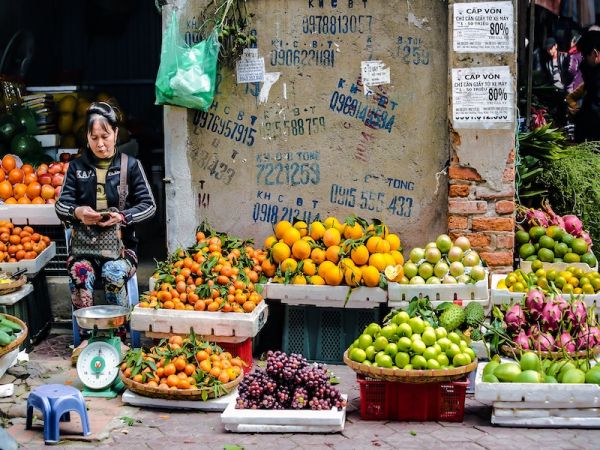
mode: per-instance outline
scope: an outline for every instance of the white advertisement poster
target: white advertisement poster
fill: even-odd
[[[514,17],[512,1],[498,1],[496,2],[461,3],[454,3],[453,51],[458,52],[503,53],[514,52]]]
[[[452,69],[452,78],[453,128],[494,128],[507,129],[512,127],[514,122],[513,85],[512,76],[508,66],[498,66],[494,67],[472,68]]]
[[[237,63],[236,71],[238,84],[245,83],[263,82],[265,79],[265,65],[263,57],[259,57],[257,49],[245,49],[242,57]]]

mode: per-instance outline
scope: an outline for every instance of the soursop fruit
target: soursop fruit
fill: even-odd
[[[449,332],[458,328],[464,323],[465,319],[465,312],[461,306],[453,304],[446,308],[440,316],[439,320],[440,326],[444,327],[444,328]]]
[[[485,312],[483,307],[480,303],[472,302],[466,306],[464,310],[465,314],[465,318],[466,324],[470,327],[477,327],[483,320],[485,316]]]

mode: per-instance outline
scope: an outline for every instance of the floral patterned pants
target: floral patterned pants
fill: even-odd
[[[124,306],[128,306],[126,287],[127,281],[136,272],[136,265],[132,263],[132,257],[135,258],[135,255],[127,255],[128,257],[115,260],[105,260],[97,258],[78,257],[70,256],[67,261],[67,265],[69,276],[69,281],[72,297],[72,301],[74,309],[79,309],[85,307],[93,306],[93,295],[94,287],[98,274],[101,276],[107,303]]]

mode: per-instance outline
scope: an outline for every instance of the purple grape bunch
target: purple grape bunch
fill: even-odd
[[[238,396],[236,403],[236,409],[300,409],[329,410],[333,408],[341,409],[346,406],[346,402],[342,397],[340,392],[330,384],[328,370],[321,364],[311,364],[300,354],[289,354],[279,351],[268,351],[265,370],[258,369],[252,373],[245,376],[238,386]]]

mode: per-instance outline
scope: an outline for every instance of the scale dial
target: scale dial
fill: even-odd
[[[90,344],[82,351],[77,360],[77,372],[80,379],[85,386],[89,388],[98,390],[107,388],[114,382],[118,375],[119,365],[121,358],[115,347],[106,342],[101,341],[97,341]]]

